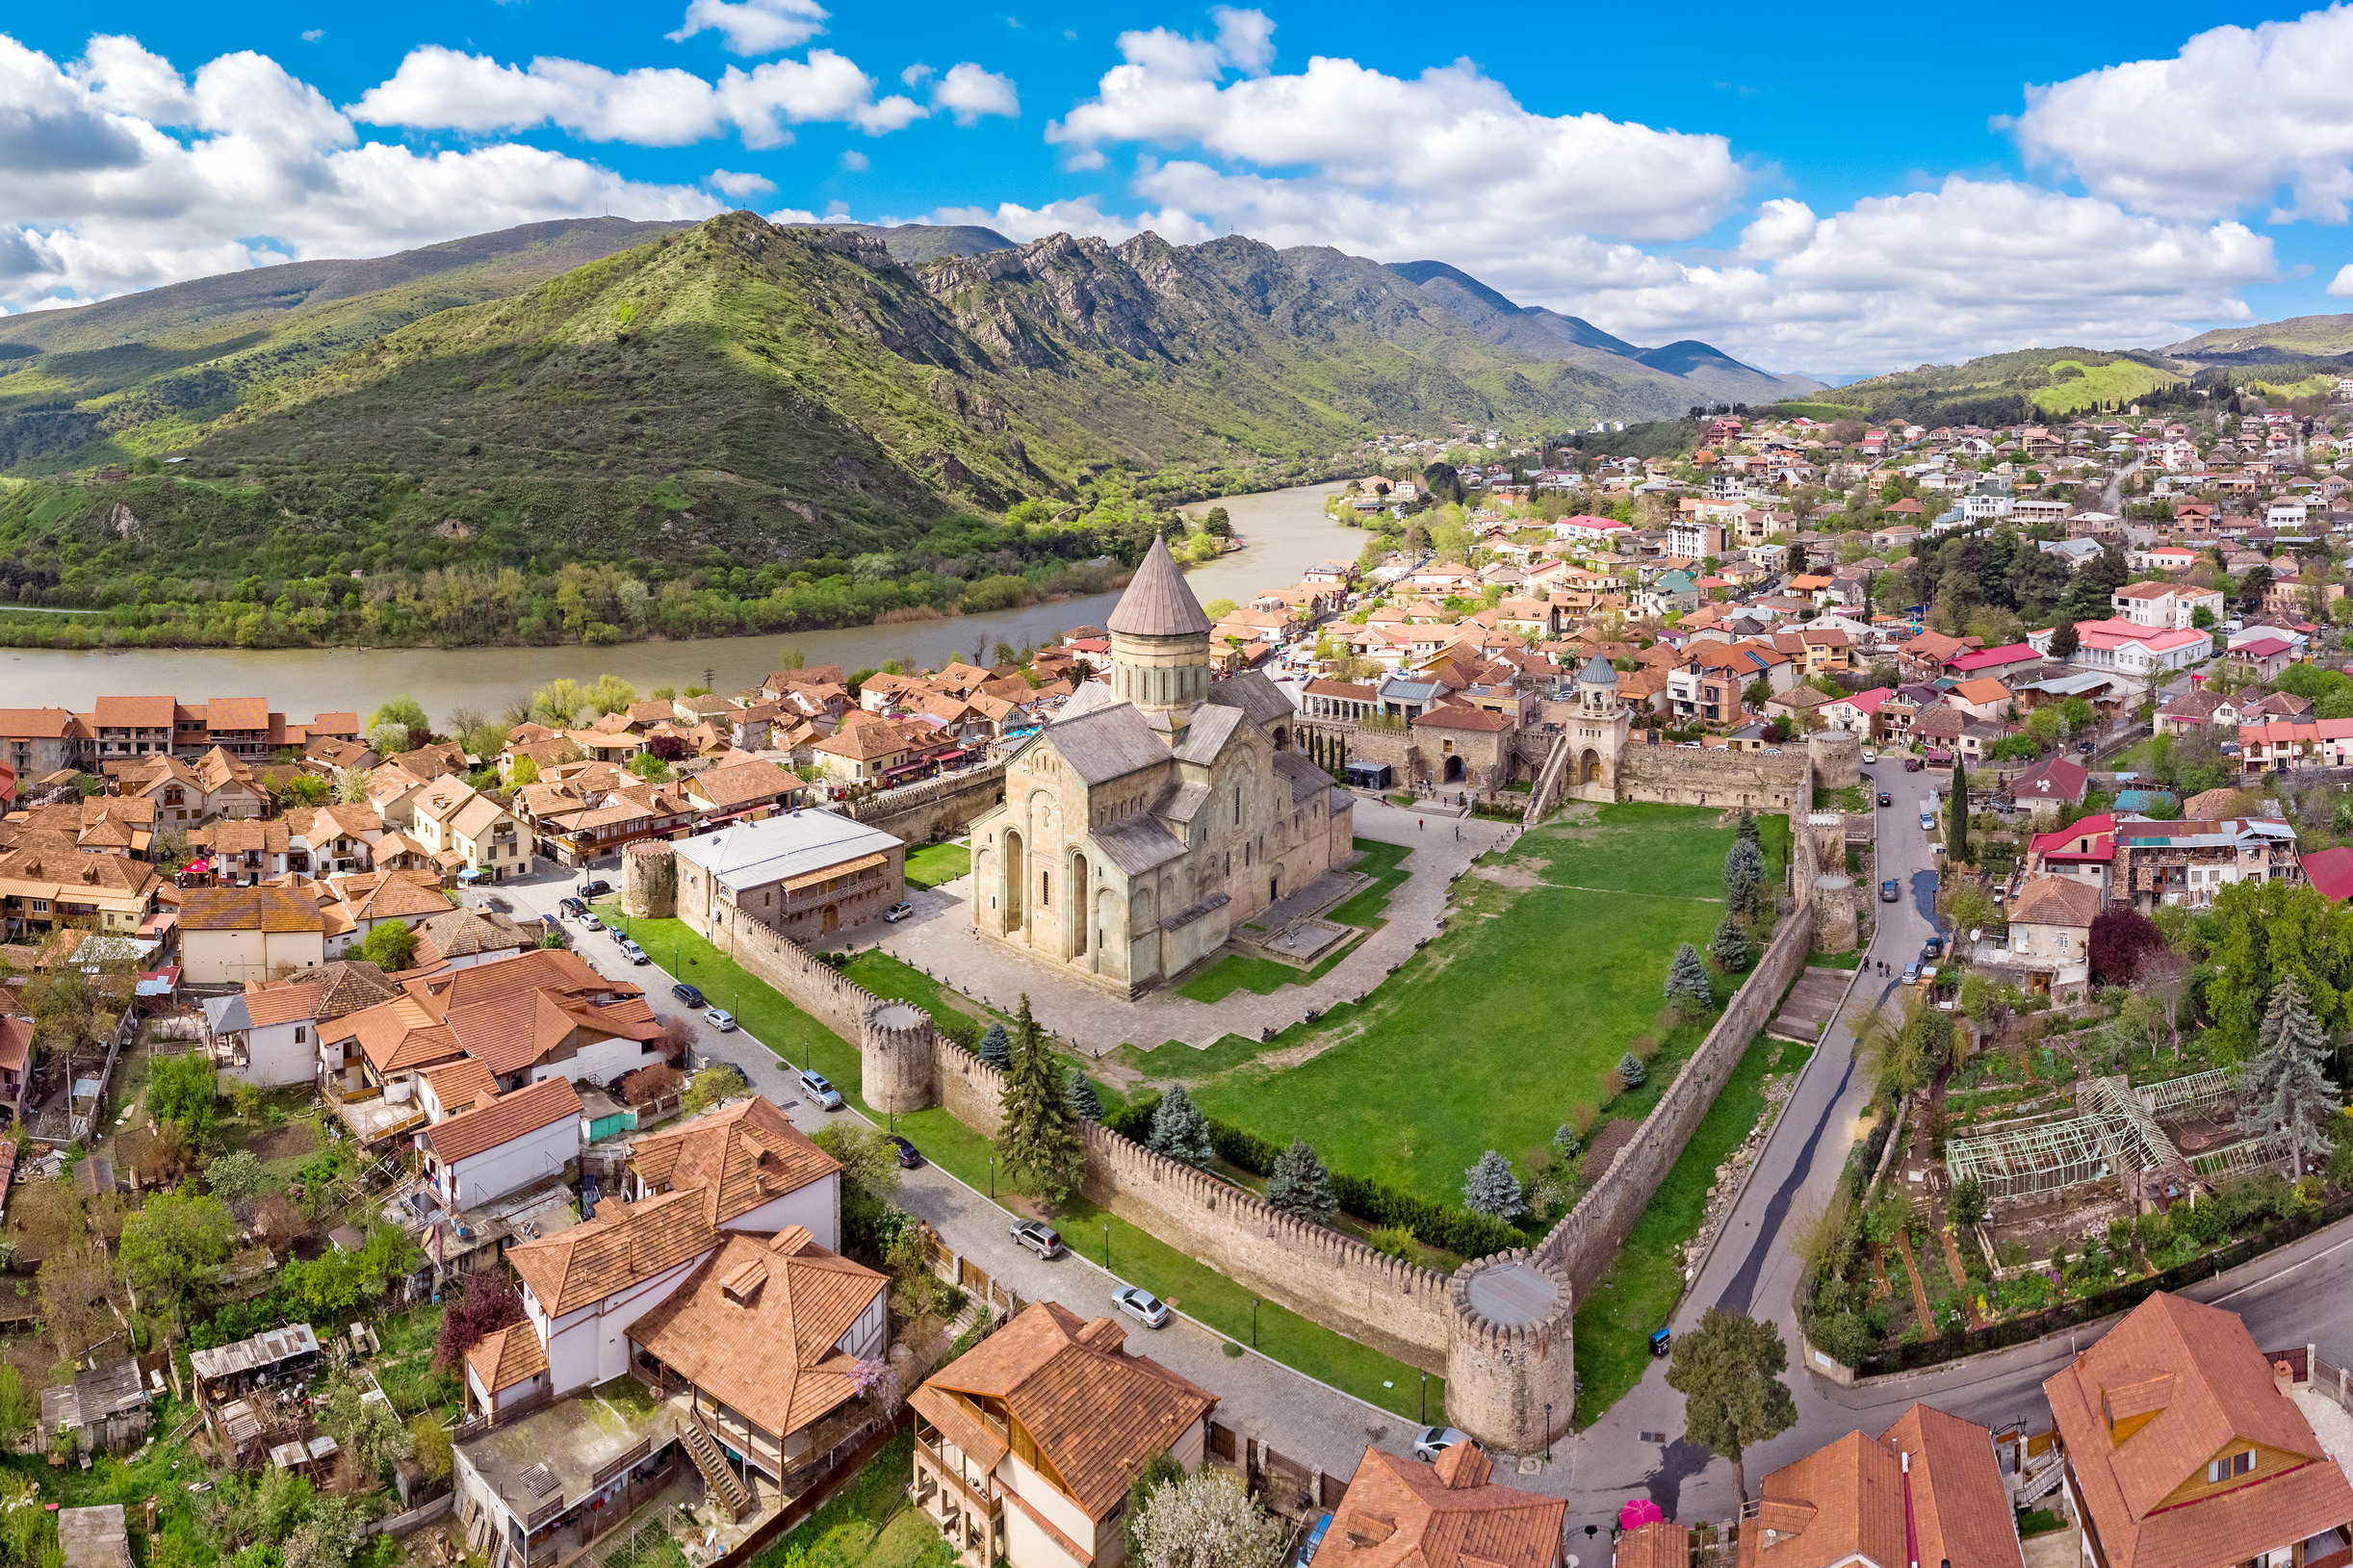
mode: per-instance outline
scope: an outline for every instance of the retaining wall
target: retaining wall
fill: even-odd
[[[1812,955],[1813,913],[1803,902],[1783,921],[1761,960],[1705,1039],[1601,1179],[1535,1248],[1538,1256],[1566,1273],[1578,1300],[1596,1288],[1641,1215],[1756,1034],[1763,1030],[1784,991]]]
[[[1725,748],[1689,749],[1672,744],[1645,745],[1639,731],[1620,755],[1617,791],[1623,799],[1731,809],[1745,808],[1759,812],[1808,811],[1812,807],[1810,759],[1802,743],[1793,740],[1777,755]]]

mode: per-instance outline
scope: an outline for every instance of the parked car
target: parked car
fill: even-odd
[[[825,1077],[814,1069],[803,1069],[798,1075],[804,1090],[823,1109],[829,1112],[841,1109],[844,1103],[842,1096]]]
[[[887,923],[896,923],[915,913],[915,906],[906,900],[894,904],[885,911],[883,917]]]
[[[1448,1450],[1458,1445],[1471,1440],[1466,1433],[1454,1428],[1443,1427],[1423,1427],[1416,1434],[1413,1445],[1414,1457],[1427,1462],[1434,1462]]]
[[[908,1140],[901,1136],[893,1134],[886,1134],[886,1141],[892,1145],[900,1168],[910,1170],[918,1168],[923,1163],[921,1155]]]
[[[1918,961],[1914,961],[1906,964],[1901,977],[1902,983],[1908,985],[1916,983],[1920,977],[1921,965]]]
[[[1154,1329],[1164,1326],[1171,1319],[1170,1309],[1154,1296],[1139,1287],[1124,1286],[1112,1292],[1112,1300],[1121,1312]]]
[[[1878,758],[1875,749],[1867,747],[1861,750],[1860,757],[1861,763],[1865,765],[1875,764]]]
[[[580,894],[584,898],[592,898],[609,894],[612,890],[608,882],[600,879],[590,881],[582,885]]]
[[[643,947],[624,936],[618,943],[620,950],[633,965],[645,965],[651,961]]]
[[[1045,1260],[1051,1260],[1063,1254],[1064,1245],[1056,1230],[1043,1221],[1017,1218],[1010,1222],[1010,1233],[1016,1243]]]
[[[1924,765],[1924,760],[1918,757],[1905,758],[1903,765],[1906,772],[1916,772],[1923,771]]]
[[[568,896],[559,901],[559,909],[564,913],[572,915],[577,918],[587,916],[588,908],[584,901],[575,896]]]
[[[2004,906],[2006,895],[2006,887],[2000,886],[1996,886],[1991,890],[1990,896],[1993,904],[1998,908]]]
[[[584,911],[579,915],[580,922],[583,928],[589,931],[595,931],[603,929],[603,922],[594,914]]]
[[[1897,902],[1900,898],[1900,887],[1896,879],[1886,879],[1879,886],[1879,899],[1883,902]]]
[[[1878,792],[1876,799],[1878,808],[1887,808],[1892,806],[1892,792],[1883,790]]]
[[[723,1009],[711,1008],[705,1013],[705,1019],[722,1033],[735,1032],[738,1026],[733,1015]]]
[[[1942,958],[1944,949],[1944,938],[1940,935],[1933,935],[1925,941],[1922,952],[1922,964],[1934,963]]]
[[[689,1007],[699,1009],[706,1006],[706,998],[699,989],[688,983],[682,982],[673,986],[672,990],[673,996]]]

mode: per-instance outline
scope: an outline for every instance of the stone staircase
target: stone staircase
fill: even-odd
[[[732,1469],[716,1439],[698,1420],[683,1425],[680,1431],[683,1446],[704,1479],[711,1496],[729,1511],[730,1518],[739,1523],[754,1507],[754,1498]]]
[[[2039,1468],[2030,1468],[2016,1478],[2013,1486],[2014,1508],[2024,1510],[2057,1489],[2063,1478],[2064,1455],[2056,1449],[2042,1456],[2043,1462]]]

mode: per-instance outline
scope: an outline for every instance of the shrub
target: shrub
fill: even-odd
[[[1642,1060],[1630,1050],[1621,1057],[1616,1068],[1616,1075],[1627,1089],[1641,1088],[1647,1080],[1647,1069]]]

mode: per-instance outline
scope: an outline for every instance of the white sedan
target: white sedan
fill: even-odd
[[[1163,1327],[1170,1320],[1171,1310],[1156,1298],[1138,1287],[1125,1286],[1113,1291],[1112,1298],[1119,1310],[1153,1329]]]

